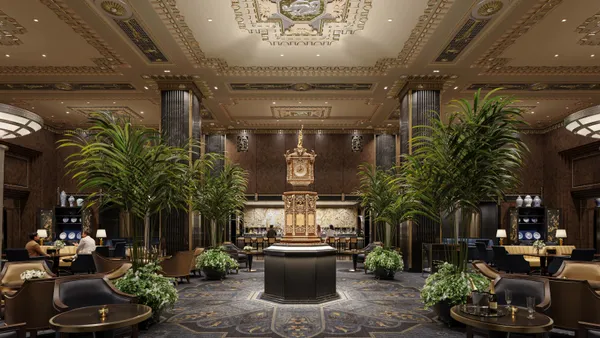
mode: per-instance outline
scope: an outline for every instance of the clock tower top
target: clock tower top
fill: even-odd
[[[292,150],[288,150],[285,155],[287,166],[287,182],[296,187],[306,187],[314,182],[314,162],[317,155],[315,153],[313,149],[309,151],[303,147],[303,125],[298,134],[298,143],[296,148]]]

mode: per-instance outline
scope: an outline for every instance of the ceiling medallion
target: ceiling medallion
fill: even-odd
[[[350,34],[363,29],[368,17],[368,13],[372,7],[372,0],[233,0],[232,5],[239,27],[251,33],[261,34],[263,40],[268,41],[274,45],[327,45],[339,40],[342,34]]]
[[[482,0],[472,10],[471,14],[474,19],[489,19],[496,14],[501,11],[505,4],[505,0]]]
[[[134,15],[129,5],[123,0],[95,0],[96,5],[100,8],[109,16],[114,19],[121,20],[125,20],[130,18]]]
[[[567,130],[574,133],[582,136],[586,136],[596,138],[600,138],[600,105],[590,107],[579,111],[570,115],[564,120],[564,124]]]

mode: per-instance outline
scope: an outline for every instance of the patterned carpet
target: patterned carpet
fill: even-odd
[[[282,305],[257,299],[263,289],[263,262],[255,262],[254,267],[260,272],[250,273],[241,270],[239,274],[230,275],[223,281],[206,281],[200,277],[193,278],[191,284],[179,284],[180,299],[173,310],[163,314],[160,322],[141,334],[142,337],[204,337],[208,338],[225,337],[360,337],[369,338],[410,337],[463,337],[461,330],[451,330],[436,321],[432,312],[424,309],[419,299],[419,288],[425,283],[420,274],[399,273],[394,281],[379,281],[361,272],[343,272],[352,266],[350,262],[338,262],[337,287],[341,299],[319,305]]]

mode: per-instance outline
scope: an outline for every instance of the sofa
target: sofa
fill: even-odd
[[[527,254],[537,254],[537,252],[533,246],[525,246],[509,245],[503,246],[509,254],[523,255],[525,259],[530,265],[532,267],[540,267],[540,258],[533,256],[527,256]],[[545,254],[547,249],[556,249],[556,255],[570,255],[575,246],[547,246],[540,250],[540,254]]]

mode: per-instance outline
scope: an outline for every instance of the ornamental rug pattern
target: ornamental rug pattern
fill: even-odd
[[[420,274],[401,273],[392,281],[379,281],[361,272],[345,272],[351,266],[351,262],[338,262],[338,268],[346,267],[337,271],[337,287],[341,299],[318,305],[285,305],[272,303],[258,298],[264,287],[263,272],[249,273],[244,271],[230,275],[223,281],[207,281],[200,277],[192,278],[191,284],[182,284],[178,286],[180,298],[175,307],[162,315],[160,323],[141,333],[141,337],[298,337],[340,337],[383,338],[403,336],[410,337],[463,337],[463,332],[449,329],[437,321],[432,311],[424,309],[419,297],[419,288],[425,283]],[[262,260],[254,264],[262,272]]]

